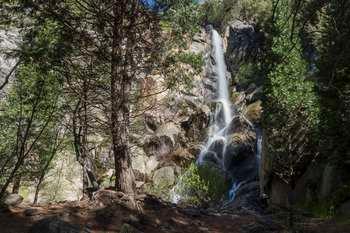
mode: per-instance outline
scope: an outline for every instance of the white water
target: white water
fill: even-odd
[[[230,100],[229,89],[228,81],[226,77],[226,72],[227,70],[224,57],[224,51],[222,39],[216,30],[212,30],[212,49],[214,57],[215,63],[214,71],[215,71],[217,83],[216,92],[217,99],[216,100],[217,104],[216,109],[215,116],[209,131],[208,140],[206,144],[202,150],[197,161],[198,164],[202,164],[205,160],[205,156],[209,153],[214,155],[216,162],[225,170],[224,158],[227,140],[226,130],[230,124],[233,117],[232,110],[232,104]],[[223,143],[222,150],[220,153],[221,157],[218,155],[218,151],[212,151],[210,150],[214,143]]]

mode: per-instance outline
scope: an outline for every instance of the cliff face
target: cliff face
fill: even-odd
[[[11,58],[11,52],[17,47],[17,43],[19,40],[18,32],[14,29],[10,30],[0,30],[0,88],[0,100],[8,89],[8,83],[12,82],[14,76],[13,72],[17,62],[15,58]]]

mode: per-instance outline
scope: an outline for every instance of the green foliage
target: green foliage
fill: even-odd
[[[241,20],[255,23],[260,29],[266,26],[268,21],[271,17],[272,9],[272,2],[269,0],[262,0],[258,1],[252,0],[209,0],[204,3],[201,9],[203,12],[203,16],[202,20],[204,23],[211,24],[217,27],[224,27],[232,21],[237,20]]]
[[[274,172],[288,183],[292,185],[297,178],[302,175],[307,164],[311,162],[316,155],[317,134],[318,130],[320,109],[319,102],[315,89],[315,84],[309,77],[307,61],[303,57],[303,49],[301,45],[301,40],[298,33],[299,27],[293,20],[292,11],[292,6],[289,0],[284,0],[279,3],[276,9],[275,21],[273,27],[273,33],[271,55],[265,62],[269,63],[270,68],[265,85],[265,94],[267,98],[264,108],[264,123],[266,130],[269,143],[268,147],[269,155],[273,157],[274,165]]]
[[[262,85],[263,83],[263,74],[261,71],[261,64],[259,63],[245,63],[241,65],[240,65],[239,69],[235,77],[235,82],[237,82],[239,86],[246,88],[250,85],[249,84],[253,83],[257,85]]]
[[[350,49],[348,45],[350,36],[350,29],[349,25],[350,15],[350,1],[330,0],[316,11],[317,19],[314,24],[314,30],[310,32],[314,40],[314,45],[319,58],[316,62],[318,81],[318,90],[320,98],[321,108],[321,113],[320,117],[322,123],[320,128],[323,136],[321,144],[323,157],[331,157],[342,167],[343,161],[350,159],[350,131],[348,130],[350,126],[350,65],[349,61],[350,57]],[[348,168],[343,169],[348,170]]]
[[[227,192],[229,188],[229,184],[220,171],[214,167],[208,165],[204,165],[198,166],[196,164],[192,163],[178,180],[177,186],[175,186],[174,191],[176,194],[181,196],[181,202],[188,204],[199,205],[207,202],[216,201],[223,197],[223,195]]]
[[[166,11],[162,17],[163,22],[162,23],[162,28],[170,31],[173,36],[178,43],[181,43],[182,46],[185,46],[186,36],[190,38],[197,32],[199,31],[201,25],[200,25],[203,12],[200,11],[200,5],[195,2],[196,1],[190,0],[165,0],[159,1],[171,7]]]
[[[223,15],[224,9],[224,1],[222,0],[208,0],[210,1],[205,1],[201,9],[202,12],[204,12],[202,20],[204,23],[213,25],[217,27],[220,27],[226,15],[224,13]]]
[[[1,124],[0,125],[0,140],[5,147],[0,146],[0,163],[8,162],[0,175],[6,179],[17,160],[17,158],[25,158],[20,171],[22,174],[22,180],[27,180],[32,181],[47,161],[52,151],[51,147],[55,142],[55,133],[58,126],[59,119],[60,97],[62,93],[61,85],[56,72],[44,70],[36,64],[29,63],[23,64],[18,68],[16,78],[7,95],[5,100],[1,104],[2,111],[0,113]],[[24,144],[27,145],[24,151],[21,150]]]
[[[295,42],[296,44],[294,48],[290,49],[288,42],[288,35],[281,34],[281,36],[276,38],[274,42],[273,52],[278,56],[282,57],[282,63],[277,65],[273,71],[269,75],[271,92],[269,93],[268,97],[274,100],[274,104],[276,104],[281,108],[291,113],[298,111],[305,115],[311,127],[316,127],[318,124],[318,117],[319,111],[318,100],[314,88],[314,82],[307,80],[307,63],[301,56],[300,42],[296,38]]]
[[[29,63],[32,62],[40,63],[42,68],[51,69],[55,66],[59,66],[62,62],[64,57],[70,50],[70,46],[67,42],[69,41],[68,36],[63,34],[62,26],[58,23],[47,18],[44,22],[40,22],[40,25],[35,26],[32,31],[27,32],[24,36],[24,41],[26,42],[21,45],[21,57],[24,61]]]
[[[179,62],[190,65],[197,73],[200,73],[204,64],[203,58],[202,54],[197,54],[189,52],[183,52],[185,53],[180,53],[177,58]]]

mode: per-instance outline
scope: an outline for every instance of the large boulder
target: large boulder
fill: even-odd
[[[174,167],[167,166],[169,167],[163,167],[155,171],[153,177],[153,182],[156,187],[169,187],[175,183],[175,171]]]
[[[23,199],[23,197],[17,194],[11,194],[7,195],[4,199],[3,203],[7,206],[13,206],[11,207],[17,206],[22,203]]]
[[[135,173],[140,175],[139,179],[137,180],[146,180],[150,177],[152,173],[158,166],[160,162],[157,160],[156,156],[147,156],[143,149],[139,147],[135,146],[131,149],[132,157],[131,156],[132,169],[133,167]]]
[[[64,221],[57,217],[49,217],[51,218],[46,218],[41,220],[33,225],[30,230],[29,233],[88,233],[91,232],[87,229],[79,225],[69,223]]]
[[[175,124],[171,122],[160,125],[159,127],[151,137],[148,137],[145,141],[145,145],[144,143],[143,148],[147,155],[151,156],[152,155],[153,155],[159,158],[165,157],[171,153],[172,152],[173,152],[178,142],[181,137],[181,128]]]

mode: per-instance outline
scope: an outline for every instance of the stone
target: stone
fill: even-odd
[[[171,158],[172,156],[171,160],[175,162],[175,163],[179,165],[184,165],[182,164],[187,163],[191,161],[196,157],[188,151],[188,149],[181,147],[179,148],[178,148],[172,153]]]
[[[159,157],[157,158],[161,158],[170,154],[175,148],[177,143],[181,137],[181,129],[179,126],[172,122],[168,122],[163,124],[159,126],[152,136],[146,138],[143,147],[144,150],[147,155],[151,156],[153,155]]]
[[[145,167],[146,170],[145,171],[147,175],[151,175],[155,169],[159,166],[159,162],[156,157],[157,156],[151,156],[151,158],[150,156],[146,162]]]
[[[169,123],[162,124],[156,131],[156,135],[159,137],[166,136],[170,138],[174,146],[176,142],[176,138],[181,132],[181,128],[174,123],[172,122],[167,122]]]
[[[62,220],[57,217],[49,217],[51,218],[46,218],[39,221],[33,225],[30,229],[29,233],[87,233],[92,232],[88,230],[88,229],[76,224],[73,224],[66,222]]]
[[[131,225],[126,223],[124,223],[121,228],[120,233],[143,233]]]
[[[253,103],[251,104],[246,107],[244,115],[252,124],[256,124],[260,123],[261,119],[262,109],[262,103],[260,100]]]
[[[155,171],[153,177],[153,182],[155,186],[160,187],[168,187],[174,184],[175,182],[175,172],[173,167],[167,166],[169,167],[163,167]]]
[[[136,146],[132,146],[130,151],[132,156],[131,157],[131,161],[132,167],[133,169],[138,171],[141,173],[145,174],[146,172],[146,163],[148,159],[145,153],[142,148]]]
[[[4,202],[5,205],[10,206],[17,206],[22,203],[23,199],[23,197],[17,194],[9,194],[9,195],[5,197]]]
[[[155,132],[161,123],[160,119],[156,117],[156,116],[149,113],[145,113],[144,116],[144,123],[146,127],[146,129],[150,131],[151,132]]]
[[[249,23],[238,20],[236,20],[229,25],[226,30],[227,45],[226,56],[229,71],[232,73],[236,73],[239,69],[241,63],[247,60],[252,59],[258,56],[263,46],[264,41],[264,37],[263,33],[256,31],[253,25],[249,24]]]
[[[104,189],[106,190],[100,190],[94,193],[93,197],[95,202],[99,205],[98,206],[104,207],[109,206],[115,203],[119,203],[120,201],[124,196],[124,194],[120,192],[117,192],[112,190],[108,190]]]
[[[247,104],[250,104],[259,100],[262,100],[263,96],[263,87],[261,86],[259,87],[257,87],[253,92],[246,96],[246,100]]]

